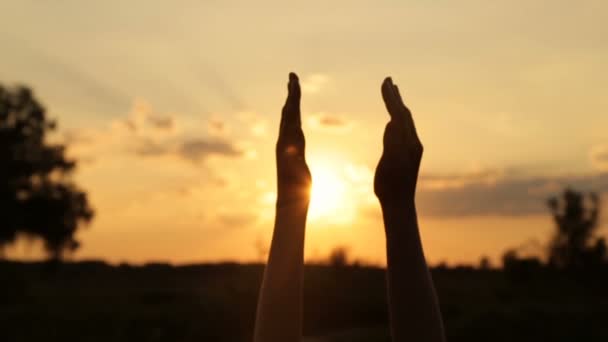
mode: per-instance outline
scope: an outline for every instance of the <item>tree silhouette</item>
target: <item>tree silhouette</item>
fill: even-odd
[[[565,268],[578,268],[590,266],[605,262],[606,254],[606,244],[604,238],[597,238],[593,235],[598,225],[600,205],[600,199],[596,193],[590,193],[586,195],[567,188],[560,197],[553,197],[548,200],[548,204],[557,227],[557,231],[549,247],[549,263],[554,266]]]
[[[68,159],[65,155],[65,146],[48,144],[45,139],[47,133],[56,129],[56,123],[46,118],[45,109],[34,97],[31,90],[25,87],[7,88],[0,85],[0,248],[15,242],[19,235],[42,238],[46,250],[53,259],[62,258],[64,252],[78,248],[78,243],[74,238],[74,234],[81,225],[90,221],[94,214],[89,205],[86,194],[75,186],[70,180],[70,176],[76,165],[76,161]]]
[[[482,256],[480,259],[478,268],[481,270],[489,270],[492,268],[492,264],[490,260],[487,256]]]
[[[348,265],[349,261],[349,251],[347,247],[342,246],[338,246],[333,248],[330,252],[328,259],[328,265],[335,267],[344,267]]]

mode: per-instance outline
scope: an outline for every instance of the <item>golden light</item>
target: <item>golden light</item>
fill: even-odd
[[[311,200],[309,210],[309,218],[313,220],[324,218],[329,220],[343,216],[343,210],[345,202],[349,200],[345,195],[346,187],[344,180],[339,175],[335,169],[326,164],[314,164],[310,164],[313,181],[311,192]]]

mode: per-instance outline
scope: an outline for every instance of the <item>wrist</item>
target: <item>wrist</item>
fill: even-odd
[[[304,230],[307,216],[309,203],[307,200],[299,199],[278,199],[276,203],[275,216],[275,230],[283,231],[284,230],[290,231],[295,230]]]
[[[276,203],[276,209],[295,209],[302,208],[307,209],[310,201],[309,197],[299,196],[284,196],[278,195]]]
[[[417,215],[414,200],[411,201],[397,201],[381,202],[382,215],[384,222],[385,232],[388,240],[400,240],[399,236],[403,236],[403,234],[409,235],[413,230],[408,229],[407,227],[417,229]]]
[[[388,200],[380,201],[380,205],[383,213],[388,214],[398,214],[396,213],[415,214],[416,212],[416,207],[413,199],[410,200],[400,199],[398,200]]]
[[[303,186],[287,187],[283,187],[279,186],[277,196],[277,207],[282,206],[298,206],[307,205],[310,201],[310,187]]]

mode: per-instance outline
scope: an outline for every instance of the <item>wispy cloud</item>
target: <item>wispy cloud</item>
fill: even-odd
[[[217,215],[217,221],[223,226],[227,228],[245,228],[249,227],[254,226],[257,222],[258,217],[254,213],[245,211],[241,208],[236,208],[229,210],[219,209]]]
[[[346,120],[343,116],[339,115],[321,112],[307,116],[307,123],[310,128],[315,129],[338,133],[344,132],[352,127],[353,122]]]
[[[592,148],[590,153],[590,157],[592,165],[598,170],[604,171],[608,171],[608,145],[600,145]]]
[[[317,93],[321,91],[326,86],[330,79],[326,74],[319,73],[315,73],[304,77],[301,82],[302,90],[307,93]]]
[[[247,153],[225,135],[217,136],[198,136],[194,137],[181,129],[188,125],[179,121],[176,117],[155,113],[149,105],[143,101],[139,100],[134,103],[130,113],[125,117],[112,120],[108,128],[69,131],[64,134],[64,141],[79,153],[79,157],[92,158],[105,154],[127,153],[137,157],[153,158],[174,156],[187,161],[197,163],[204,162],[208,157],[217,156],[232,158],[243,156]]]
[[[518,176],[513,172],[501,170],[479,172],[468,175],[430,175],[422,176],[419,190],[417,194],[417,201],[421,214],[426,216],[443,217],[477,216],[484,215],[513,216],[539,214],[546,213],[546,200],[551,196],[561,192],[566,186],[583,191],[608,192],[608,173],[553,176]]]
[[[263,118],[257,114],[252,112],[240,112],[238,115],[238,119],[244,124],[249,126],[249,132],[253,137],[260,138],[266,136],[268,132],[268,123],[267,119]]]
[[[200,139],[202,138],[196,138],[183,141],[176,150],[177,154],[185,159],[197,162],[203,161],[208,157],[212,155],[230,157],[239,157],[244,155],[244,152],[239,149],[234,145],[227,141]]]
[[[208,121],[207,126],[207,130],[210,135],[216,137],[223,137],[227,135],[230,131],[228,124],[225,120],[220,119],[216,118],[213,118]]]

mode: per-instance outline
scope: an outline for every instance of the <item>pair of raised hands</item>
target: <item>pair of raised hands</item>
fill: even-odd
[[[437,299],[425,259],[419,234],[414,198],[422,150],[410,111],[404,104],[398,89],[389,77],[382,83],[382,96],[390,117],[384,133],[383,152],[376,170],[374,188],[381,205],[386,235],[388,301],[393,341],[415,341],[444,342],[443,328]],[[298,77],[292,72],[289,77],[287,100],[282,111],[279,135],[276,149],[278,184],[278,194],[273,237],[259,297],[254,336],[254,342],[297,342],[301,340],[302,328],[302,287],[303,281],[305,228],[312,178],[305,159],[305,140],[302,128],[300,107],[301,93]]]
[[[374,186],[375,193],[382,205],[413,205],[417,179],[423,148],[417,134],[411,113],[402,100],[398,87],[394,85],[391,78],[387,77],[382,84],[381,91],[384,102],[390,116],[390,120],[386,126],[383,141],[384,149],[375,173]],[[276,151],[278,183],[278,205],[289,202],[307,200],[311,183],[311,175],[305,159],[305,139],[301,124],[301,113],[300,109],[301,91],[298,78],[295,73],[290,73],[289,78],[287,99],[283,108]]]

